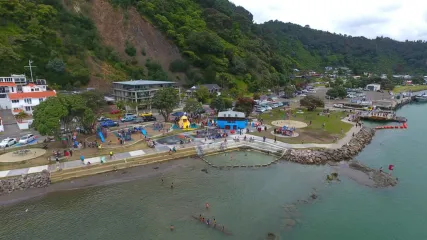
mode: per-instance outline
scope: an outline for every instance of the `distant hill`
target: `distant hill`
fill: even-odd
[[[327,66],[347,66],[357,74],[362,72],[423,74],[427,72],[427,44],[423,42],[400,42],[385,38],[370,39],[335,34],[277,21],[254,25],[252,13],[225,0],[31,0],[0,1],[0,74],[22,73],[29,59],[34,60],[36,75],[63,89],[88,85],[107,90],[110,82],[131,79],[175,80],[187,86],[199,83],[215,83],[227,88],[236,96],[289,83],[293,68],[322,71]]]

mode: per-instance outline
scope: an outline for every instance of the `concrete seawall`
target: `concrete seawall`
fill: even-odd
[[[364,147],[370,143],[375,133],[375,130],[367,128],[363,128],[351,139],[349,143],[337,149],[325,149],[313,150],[291,149],[287,151],[284,155],[282,159],[285,160],[302,164],[325,164],[329,161],[337,162],[342,161],[347,161],[352,159],[364,149]]]

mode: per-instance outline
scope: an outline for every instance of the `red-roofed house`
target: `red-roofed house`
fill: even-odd
[[[0,77],[0,108],[11,109],[13,114],[15,115],[22,111],[26,112],[26,113],[31,115],[35,106],[39,105],[43,101],[47,99],[45,98],[56,96],[56,92],[54,91],[47,90],[46,80],[36,80],[35,83],[27,81],[26,77],[23,75],[11,75],[11,77]]]

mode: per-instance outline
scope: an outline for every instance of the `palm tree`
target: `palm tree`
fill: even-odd
[[[28,118],[28,114],[23,111],[20,111],[16,116],[15,114],[15,118],[16,118],[18,122],[22,123],[22,120],[26,118],[27,116]]]

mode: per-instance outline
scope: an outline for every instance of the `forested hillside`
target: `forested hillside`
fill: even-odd
[[[415,73],[424,74],[427,70],[427,44],[423,42],[399,42],[386,38],[379,38],[372,40],[361,37],[352,37],[315,30],[289,23],[272,21],[261,24],[254,24],[252,14],[243,8],[234,5],[226,0],[89,0],[12,0],[0,2],[0,74],[23,73],[29,59],[33,60],[36,66],[36,75],[61,88],[81,87],[95,80],[108,82],[128,79],[143,78],[161,80],[167,78],[189,85],[197,83],[217,83],[224,87],[228,87],[234,95],[241,95],[248,90],[253,92],[263,89],[287,84],[293,68],[322,71],[325,66],[347,66],[357,74],[363,71],[373,71],[379,73]],[[172,52],[174,47],[168,47],[169,51],[162,51],[167,44],[157,45],[151,43],[169,41],[177,47],[178,56]],[[146,28],[151,23],[159,30],[151,29],[148,35]],[[149,37],[150,44],[140,44],[145,37]],[[157,34],[152,31],[162,32]]]

